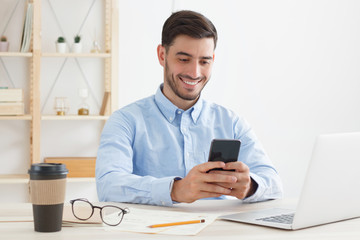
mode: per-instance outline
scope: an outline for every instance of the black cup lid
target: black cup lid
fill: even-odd
[[[67,174],[68,172],[68,170],[64,164],[58,163],[39,163],[35,164],[32,164],[30,169],[28,171],[29,174],[34,175],[58,175]]]

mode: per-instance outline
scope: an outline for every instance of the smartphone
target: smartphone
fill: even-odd
[[[233,162],[237,161],[240,149],[241,144],[241,140],[227,139],[213,139],[211,143],[208,162],[209,161],[222,161],[226,163],[229,162]],[[214,170],[225,170],[220,168],[214,168],[216,169],[211,169]],[[230,170],[228,171],[232,171],[234,170]]]

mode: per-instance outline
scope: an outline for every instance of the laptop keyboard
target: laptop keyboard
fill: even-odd
[[[293,222],[294,214],[295,213],[290,213],[292,214],[284,214],[273,216],[263,218],[255,219],[261,221],[272,222],[286,224],[291,224]]]

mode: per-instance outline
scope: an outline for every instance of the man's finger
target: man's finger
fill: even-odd
[[[227,163],[226,163],[224,168],[223,169],[229,170],[233,170],[233,169],[237,172],[245,172],[249,171],[249,169],[247,165],[241,162],[229,162]]]
[[[203,181],[205,182],[212,183],[236,183],[238,179],[237,178],[237,177],[232,174],[223,174],[222,171],[213,171],[215,172],[211,172],[208,174],[204,175],[204,177]]]
[[[227,195],[231,193],[231,190],[228,188],[223,187],[217,184],[204,184],[206,185],[202,185],[200,190],[203,194],[205,192],[213,194]]]
[[[225,163],[220,161],[216,161],[218,162],[208,162],[198,165],[198,170],[201,172],[205,173],[212,169],[217,168],[223,168],[225,167]]]

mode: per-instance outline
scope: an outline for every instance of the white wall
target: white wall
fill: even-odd
[[[123,106],[138,99],[154,94],[158,86],[162,81],[162,69],[157,61],[156,48],[160,42],[162,25],[173,9],[190,9],[202,12],[213,21],[220,33],[212,79],[206,87],[203,93],[205,97],[230,108],[247,118],[252,125],[279,171],[285,185],[285,196],[298,196],[316,135],[323,133],[349,131],[360,131],[360,80],[360,2],[355,0],[306,0],[302,1],[278,0],[267,1],[211,0],[119,0],[120,6],[119,76],[119,106]],[[1,174],[25,174],[28,167],[29,140],[28,121],[0,121],[0,134],[7,137],[0,137]],[[57,122],[45,122],[43,133],[47,133],[43,156],[79,155],[96,154],[96,142],[80,145],[75,133],[65,145],[57,144],[52,136],[59,136],[58,132],[49,132]],[[21,75],[17,68],[26,68],[27,63],[21,59],[7,58],[5,62],[19,87],[27,88],[26,77]],[[44,48],[53,50],[52,40],[60,33],[52,19],[44,26]],[[82,126],[75,122],[66,134],[75,129],[80,130],[81,139],[99,138],[97,134],[91,135],[87,128],[99,127],[87,123]],[[55,62],[42,75],[43,79],[54,80],[53,70],[58,71],[59,64]],[[90,25],[94,23],[90,19],[90,24],[85,26],[86,50],[90,47],[92,31]],[[95,188],[93,183],[85,187],[78,186],[76,182],[73,189],[85,189],[91,197]],[[76,32],[78,24],[65,29],[68,39]],[[5,72],[0,68],[0,81],[8,83]],[[12,27],[8,39],[16,39],[17,30]],[[77,71],[75,83],[81,88],[83,82]],[[59,131],[62,135],[67,129],[62,123],[57,125]],[[0,4],[12,4],[14,0],[1,0]],[[51,113],[52,100],[44,111]],[[77,1],[73,2],[78,8],[86,3]],[[93,66],[85,60],[83,63],[91,70]],[[67,89],[60,86],[56,95]],[[0,6],[0,12],[6,13]],[[64,80],[69,76],[63,75]]]
[[[120,81],[120,106],[155,93],[157,87],[162,81],[162,69],[156,59],[156,46],[160,43],[162,25],[172,10],[189,9],[198,11],[209,17],[217,27],[219,39],[212,78],[203,93],[207,98],[230,108],[248,119],[279,171],[284,183],[285,196],[292,197],[298,196],[316,136],[322,133],[360,131],[360,14],[360,2],[355,0],[311,0],[299,1],[277,0],[270,1],[208,0],[177,0],[173,1],[159,0],[154,1],[140,0],[134,1],[120,0],[120,61],[119,65]]]

